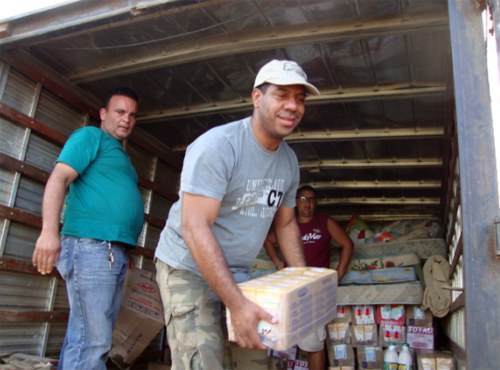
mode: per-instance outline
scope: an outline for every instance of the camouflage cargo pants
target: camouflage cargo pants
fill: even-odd
[[[157,281],[159,285],[164,308],[165,322],[167,326],[167,335],[172,357],[172,370],[212,370],[223,369],[223,351],[224,339],[221,326],[221,304],[220,300],[213,290],[209,287],[204,279],[188,271],[174,269],[158,259],[156,263],[157,273]]]

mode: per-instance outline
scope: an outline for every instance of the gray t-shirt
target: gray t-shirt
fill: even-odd
[[[243,281],[250,270],[254,260],[261,249],[274,216],[279,206],[295,207],[295,196],[299,180],[299,169],[296,155],[286,143],[282,142],[276,151],[268,151],[255,138],[249,118],[229,123],[212,129],[203,134],[188,147],[184,161],[179,194],[180,199],[171,207],[165,227],[161,234],[155,256],[174,268],[188,270],[201,275],[181,235],[182,192],[205,196],[221,201],[221,208],[212,229],[236,281]]]

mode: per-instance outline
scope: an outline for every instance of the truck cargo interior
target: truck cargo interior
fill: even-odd
[[[68,136],[79,127],[98,124],[100,100],[105,91],[116,86],[131,86],[140,95],[140,110],[134,134],[124,145],[140,177],[139,183],[145,206],[145,224],[133,256],[134,266],[154,272],[153,254],[170,206],[176,201],[185,147],[208,129],[249,115],[253,109],[250,96],[257,71],[270,59],[291,59],[299,63],[322,95],[306,97],[306,113],[298,129],[286,139],[299,159],[301,183],[317,188],[318,212],[330,215],[345,228],[356,221],[367,234],[353,236],[360,239],[378,235],[376,227],[400,227],[410,224],[427,225],[411,239],[390,228],[380,244],[356,239],[354,257],[357,261],[411,253],[418,257],[419,287],[386,285],[382,294],[373,285],[349,285],[337,298],[337,305],[422,304],[426,289],[423,265],[432,255],[444,256],[449,265],[444,282],[450,299],[444,314],[434,318],[434,349],[451,352],[456,369],[496,369],[500,360],[500,292],[495,282],[500,273],[497,233],[499,210],[495,136],[490,94],[486,53],[490,40],[498,40],[499,0],[154,0],[111,0],[103,1],[68,1],[60,5],[0,21],[0,354],[20,353],[57,359],[66,328],[68,308],[64,283],[57,273],[41,277],[30,262],[41,225],[41,204],[45,183]],[[142,355],[139,362],[165,360],[168,352],[163,329]],[[230,364],[239,363],[235,353]]]

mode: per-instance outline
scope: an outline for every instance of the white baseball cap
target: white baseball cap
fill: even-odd
[[[266,64],[259,70],[254,83],[254,88],[266,83],[277,85],[303,85],[310,94],[315,95],[320,95],[319,89],[307,82],[307,75],[303,70],[296,62],[288,60],[272,60]]]

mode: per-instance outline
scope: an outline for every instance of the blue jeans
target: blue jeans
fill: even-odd
[[[128,260],[125,248],[115,245],[109,246],[107,242],[99,240],[64,236],[60,239],[62,248],[57,268],[66,282],[70,311],[67,330],[60,356],[58,369],[98,370],[105,369],[106,356],[111,347],[113,326],[120,306]],[[113,261],[110,265],[110,251],[113,255]]]

